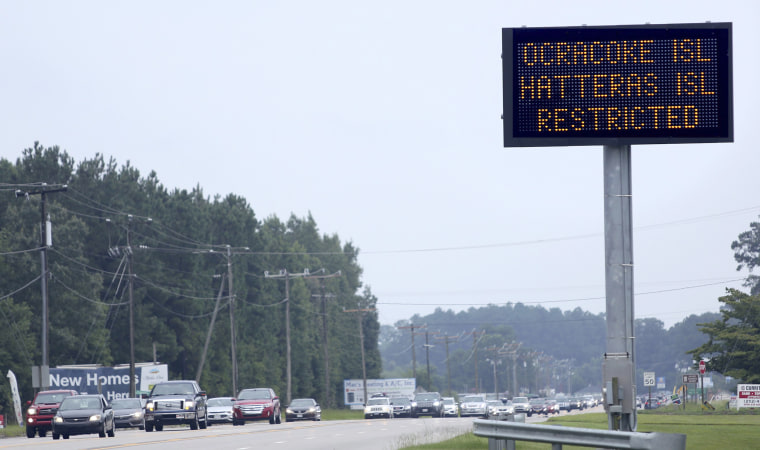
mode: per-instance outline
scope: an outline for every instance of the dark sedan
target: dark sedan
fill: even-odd
[[[299,399],[294,399],[286,409],[286,421],[288,422],[302,420],[321,421],[321,409],[318,403],[312,398],[301,398]]]
[[[143,431],[145,426],[144,415],[144,410],[142,400],[138,398],[120,398],[111,400],[111,407],[113,410],[115,424],[116,428],[138,428]]]
[[[71,435],[98,433],[100,437],[114,437],[114,431],[115,427],[113,410],[102,395],[80,395],[67,397],[62,402],[53,420],[52,429],[52,436],[56,441],[61,435],[66,440]]]

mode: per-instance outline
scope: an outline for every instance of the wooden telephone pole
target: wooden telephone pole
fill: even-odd
[[[358,308],[356,309],[344,309],[344,312],[349,313],[359,313],[357,314],[359,329],[360,340],[361,356],[362,371],[363,383],[363,402],[366,403],[367,401],[367,386],[366,365],[364,343],[363,322],[364,314],[368,312],[373,312],[377,310],[374,308]]]

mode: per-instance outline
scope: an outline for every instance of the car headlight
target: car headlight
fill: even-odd
[[[141,411],[140,411],[133,413],[131,416],[135,418],[139,418],[143,417],[143,414],[145,414]]]
[[[154,404],[151,400],[151,402],[147,402],[145,408],[149,411],[153,411],[154,409]]]
[[[440,405],[440,402],[438,401],[436,401],[432,404],[437,407],[438,406]]]
[[[61,423],[63,422],[63,418],[60,416],[55,416],[54,418],[54,422],[57,423]]]
[[[28,407],[27,414],[30,415],[36,415],[37,411],[38,410],[34,407],[30,407],[29,409]]]
[[[286,411],[287,414],[294,414],[294,412],[289,408],[287,408]]]
[[[98,414],[90,416],[89,421],[93,422],[98,421],[100,421],[102,416],[100,415],[102,414]]]
[[[195,403],[192,401],[186,401],[184,404],[184,409],[187,410],[191,409],[194,407]]]
[[[316,412],[316,408],[314,407],[310,407],[312,408],[309,408],[308,412],[310,413],[314,413]]]
[[[411,407],[416,407],[417,405],[417,403],[413,401],[413,402],[410,403]]]

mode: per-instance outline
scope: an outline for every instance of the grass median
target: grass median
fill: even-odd
[[[686,450],[739,449],[758,448],[760,421],[760,410],[752,410],[730,411],[716,404],[716,411],[702,411],[691,405],[693,410],[682,411],[670,406],[655,410],[639,411],[637,432],[651,432],[685,434],[687,437]],[[437,450],[453,450],[488,449],[488,439],[468,433],[439,443],[408,447],[404,449]],[[551,418],[542,424],[598,429],[607,429],[607,413],[589,413],[568,415]],[[522,450],[545,449],[550,448],[551,444],[524,442],[516,442],[516,448]],[[572,446],[573,449],[590,448]]]

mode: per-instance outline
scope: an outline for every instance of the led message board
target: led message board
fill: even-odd
[[[733,141],[733,121],[731,23],[704,23],[599,27],[527,28],[506,28],[502,29],[504,109],[504,147],[594,145],[617,145]]]

